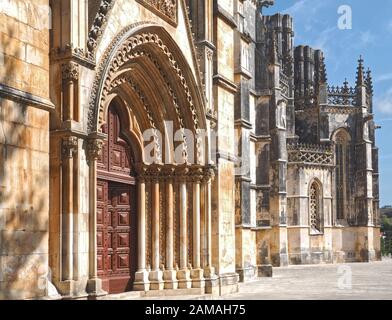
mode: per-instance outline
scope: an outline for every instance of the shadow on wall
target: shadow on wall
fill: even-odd
[[[46,112],[34,108],[28,107],[0,96],[0,299],[21,299],[45,296],[47,292],[47,285],[48,221],[48,196],[47,192],[48,180],[48,161],[42,161],[47,155],[48,142],[44,132],[45,122],[48,116]],[[11,86],[16,82],[15,75],[23,75],[27,77],[24,81],[29,82],[28,76],[25,71],[25,64],[17,59],[24,59],[22,49],[15,45],[16,30],[9,28],[6,35],[0,33],[0,51],[7,54],[1,55],[0,83]]]

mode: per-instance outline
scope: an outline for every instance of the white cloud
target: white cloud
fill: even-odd
[[[307,4],[308,0],[300,0],[290,7],[285,10],[284,9],[284,13],[288,13],[289,14],[294,15],[298,13],[303,12],[304,9],[306,4]]]
[[[376,38],[374,34],[369,30],[360,33],[360,39],[361,43],[363,46],[368,45],[374,43],[375,43]]]
[[[392,21],[391,19],[388,23],[387,28],[390,33],[392,33]]]
[[[375,106],[377,110],[381,113],[385,114],[392,115],[392,88],[391,88],[384,93],[384,94],[379,97],[375,99]]]
[[[383,74],[375,78],[375,82],[380,82],[392,80],[392,73],[385,73],[387,74]]]
[[[285,14],[289,14],[292,16],[306,16],[310,19],[314,19],[314,14],[320,10],[322,6],[326,5],[325,1],[315,0],[301,0],[299,1],[298,1],[290,7],[284,10],[283,13]]]

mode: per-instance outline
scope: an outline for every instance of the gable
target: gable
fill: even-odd
[[[185,4],[183,0],[161,0],[162,4],[156,4],[156,1],[146,0],[117,0],[109,1],[105,0],[101,2],[101,6],[93,24],[90,34],[90,42],[93,41],[96,64],[99,64],[107,49],[116,37],[126,28],[133,25],[142,27],[143,24],[149,25],[153,24],[161,26],[169,33],[180,49],[192,71],[193,75],[199,84],[201,84],[196,57],[195,47],[194,47],[190,25],[186,12]]]

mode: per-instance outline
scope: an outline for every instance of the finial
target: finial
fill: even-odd
[[[280,64],[279,61],[278,48],[276,40],[276,34],[274,29],[271,34],[270,53],[270,55],[271,63],[276,65]]]
[[[373,95],[373,83],[372,76],[370,68],[368,68],[366,73],[366,77],[365,82],[367,89],[367,93],[371,95]]]
[[[348,83],[349,85],[347,78],[346,77],[344,83],[343,83],[345,88],[348,88]]]
[[[360,57],[358,61],[357,75],[357,79],[356,86],[358,87],[363,86],[365,85],[364,78],[364,70],[363,63],[364,61],[361,54]]]
[[[327,76],[327,72],[326,68],[325,59],[324,55],[321,56],[320,67],[320,71],[319,69],[320,75],[320,79],[321,83],[326,84],[328,81]]]

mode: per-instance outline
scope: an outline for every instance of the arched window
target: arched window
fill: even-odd
[[[322,221],[322,192],[318,183],[314,181],[311,185],[309,192],[309,215],[310,221],[311,233],[321,233],[323,224]]]
[[[336,199],[336,219],[341,220],[347,218],[347,211],[348,187],[349,169],[350,137],[346,130],[341,130],[336,133],[335,138],[335,158],[336,166],[335,177]]]

